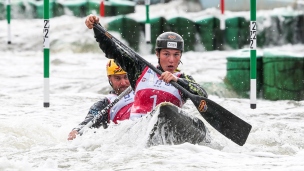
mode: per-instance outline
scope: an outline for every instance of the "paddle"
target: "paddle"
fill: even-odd
[[[206,121],[213,127],[222,134],[240,146],[244,145],[251,130],[252,126],[238,117],[233,114],[221,106],[211,100],[191,93],[175,82],[171,81],[170,83],[191,99],[191,100],[196,107],[199,112]],[[109,38],[126,52],[130,54],[133,57],[144,63],[155,72],[158,74],[162,74],[162,72],[139,55],[132,49],[124,44],[120,41],[114,37],[100,25],[95,23],[94,27]]]
[[[103,109],[99,112],[98,113],[94,118],[93,117],[91,121],[90,121],[82,128],[77,132],[81,135],[83,132],[85,128],[89,128],[90,127],[97,122],[98,119],[104,115],[108,113],[106,112],[112,107],[122,98],[126,95],[130,93],[132,91],[132,87],[130,86],[125,90],[118,96],[117,96],[115,100],[109,104]],[[107,123],[102,123],[103,127],[106,128],[107,128]]]

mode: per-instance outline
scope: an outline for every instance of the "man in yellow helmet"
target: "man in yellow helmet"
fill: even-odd
[[[115,63],[113,59],[110,59],[107,64],[106,66],[107,74],[109,82],[109,83],[112,87],[116,95],[118,95],[120,94],[126,89],[130,86],[130,83],[128,79],[127,74],[122,68]]]
[[[113,59],[110,59],[107,64],[106,67],[107,74],[109,83],[113,88],[107,96],[94,104],[90,109],[84,121],[82,122],[70,132],[68,136],[68,140],[73,140],[84,126],[93,119],[94,116],[98,114],[98,112],[105,108],[109,104],[115,100],[118,95],[119,95],[131,85],[128,79],[127,74],[124,70],[115,63]],[[125,96],[111,108],[108,111],[107,117],[100,118],[97,123],[91,126],[95,128],[100,128],[102,122],[106,121],[107,122],[112,121],[115,123],[120,120],[129,119],[130,115],[130,109],[133,103],[134,99],[134,92],[133,91]]]

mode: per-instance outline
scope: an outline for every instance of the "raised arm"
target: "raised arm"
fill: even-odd
[[[112,59],[114,59],[117,64],[125,71],[127,72],[130,83],[133,89],[135,88],[136,81],[145,67],[146,65],[135,58],[126,53],[120,48],[109,38],[98,30],[94,28],[93,27],[93,23],[99,23],[99,18],[91,14],[86,19],[85,23],[88,28],[93,28],[94,32],[94,35],[96,40],[99,44],[100,49],[105,53],[107,58]]]

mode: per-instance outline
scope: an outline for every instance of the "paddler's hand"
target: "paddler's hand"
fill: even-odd
[[[178,79],[177,76],[176,76],[170,72],[168,71],[166,71],[162,73],[159,79],[165,81],[163,82],[169,83],[171,81],[177,82]]]
[[[78,131],[74,130],[73,130],[69,133],[68,138],[68,140],[72,140],[75,139],[78,134]]]
[[[91,14],[89,15],[88,15],[85,21],[86,26],[90,29],[94,28],[93,27],[94,22],[95,23],[99,23],[99,18],[96,16],[92,14]]]

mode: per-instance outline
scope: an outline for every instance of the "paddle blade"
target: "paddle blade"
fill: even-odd
[[[193,101],[193,102],[204,119],[212,126],[218,131],[225,136],[230,139],[237,144],[241,146],[243,146],[245,143],[251,130],[252,126],[238,117],[233,114],[218,104],[209,99],[200,96],[194,95],[189,98]]]

